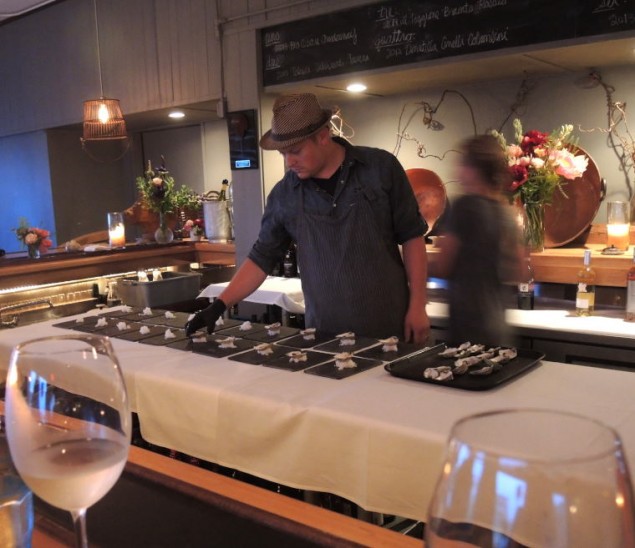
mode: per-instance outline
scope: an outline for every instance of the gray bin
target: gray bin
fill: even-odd
[[[137,277],[131,278],[124,278],[117,283],[117,292],[123,304],[139,308],[164,306],[174,303],[196,299],[200,290],[200,284],[201,274],[189,272],[162,272],[163,280],[140,282]]]

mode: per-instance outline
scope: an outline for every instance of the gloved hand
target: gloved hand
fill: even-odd
[[[211,305],[204,309],[196,313],[192,319],[186,323],[185,327],[186,335],[190,336],[207,325],[207,332],[211,334],[214,329],[216,322],[226,310],[226,304],[220,299],[218,298],[213,301]]]

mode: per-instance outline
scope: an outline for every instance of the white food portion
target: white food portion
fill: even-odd
[[[144,325],[144,326],[141,327],[139,331],[140,334],[149,334],[150,332],[150,331],[149,327]]]
[[[152,316],[152,311],[150,307],[147,307],[143,309],[141,315]]]
[[[392,336],[386,339],[379,339],[379,342],[382,343],[382,352],[394,352],[398,351],[398,346],[399,338],[395,336]]]
[[[252,329],[253,327],[250,321],[246,321],[242,323],[239,328],[240,331],[247,331]]]
[[[219,348],[223,349],[232,348],[236,348],[236,347],[235,343],[234,345],[235,337],[225,337],[227,338],[218,341],[219,343]]]
[[[51,446],[46,446],[36,450],[18,466],[20,475],[28,486],[40,497],[54,506],[69,511],[90,507],[107,493],[118,479],[126,462],[128,451],[127,445],[115,441],[102,439],[64,441]]]
[[[104,327],[108,326],[108,322],[107,322],[106,318],[100,318],[96,323],[96,327]]]
[[[301,330],[300,333],[302,336],[304,340],[315,340],[315,338],[316,328],[306,328],[308,329]]]
[[[215,324],[218,326],[221,326],[225,324],[223,317],[221,316],[216,320]],[[190,316],[193,317],[193,316],[194,315]]]
[[[165,317],[169,319],[173,319],[176,318],[176,315],[170,311],[166,311],[165,313]]]
[[[127,305],[123,305],[121,308],[122,311],[128,313],[132,311],[132,307],[131,307]]]
[[[286,354],[290,359],[290,363],[297,363],[306,362],[307,360],[307,355],[305,352],[299,351],[291,351],[293,352],[289,352]]]
[[[203,335],[203,336],[192,337],[192,342],[199,343],[203,343],[207,342],[207,340],[206,336]]]
[[[164,338],[165,339],[171,339],[176,338],[176,335],[170,330],[172,329],[168,329],[165,331]]]
[[[342,352],[344,353],[339,353],[335,355],[335,367],[339,370],[347,369],[351,368],[355,368],[358,366],[353,359],[353,354],[346,352]]]
[[[336,335],[336,338],[340,340],[340,346],[351,346],[355,344],[355,333],[351,332],[345,332],[347,333],[343,333]]]
[[[129,328],[129,325],[124,321],[119,321],[116,326],[119,331],[121,331],[125,330]]]
[[[269,343],[263,343],[255,346],[254,348],[259,355],[267,356],[273,354],[274,351],[271,344]]]

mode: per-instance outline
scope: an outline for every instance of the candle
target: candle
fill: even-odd
[[[616,247],[618,249],[623,250],[627,250],[629,246],[629,232],[630,224],[607,224],[607,245]]]
[[[108,230],[110,247],[121,247],[125,246],[125,229],[122,212],[108,212]]]

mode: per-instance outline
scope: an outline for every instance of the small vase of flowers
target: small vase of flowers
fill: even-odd
[[[575,154],[576,148],[572,140],[573,125],[564,125],[548,134],[535,130],[524,132],[520,120],[515,119],[513,123],[515,134],[515,144],[508,144],[504,136],[496,131],[492,132],[499,141],[505,152],[512,178],[508,191],[512,201],[523,207],[523,228],[526,246],[533,251],[542,251],[544,247],[545,230],[544,221],[544,208],[552,203],[553,196],[556,191],[562,192],[566,197],[565,184],[583,175],[588,165],[588,157],[583,154]]]
[[[191,240],[194,241],[198,241],[202,239],[205,235],[205,224],[203,220],[199,218],[192,220],[187,220],[184,225],[184,230],[189,231]]]
[[[18,239],[23,245],[27,247],[29,258],[40,258],[41,253],[45,253],[52,244],[52,241],[49,239],[50,231],[36,227],[31,227],[25,218],[21,218],[19,226],[12,230],[15,232]]]

